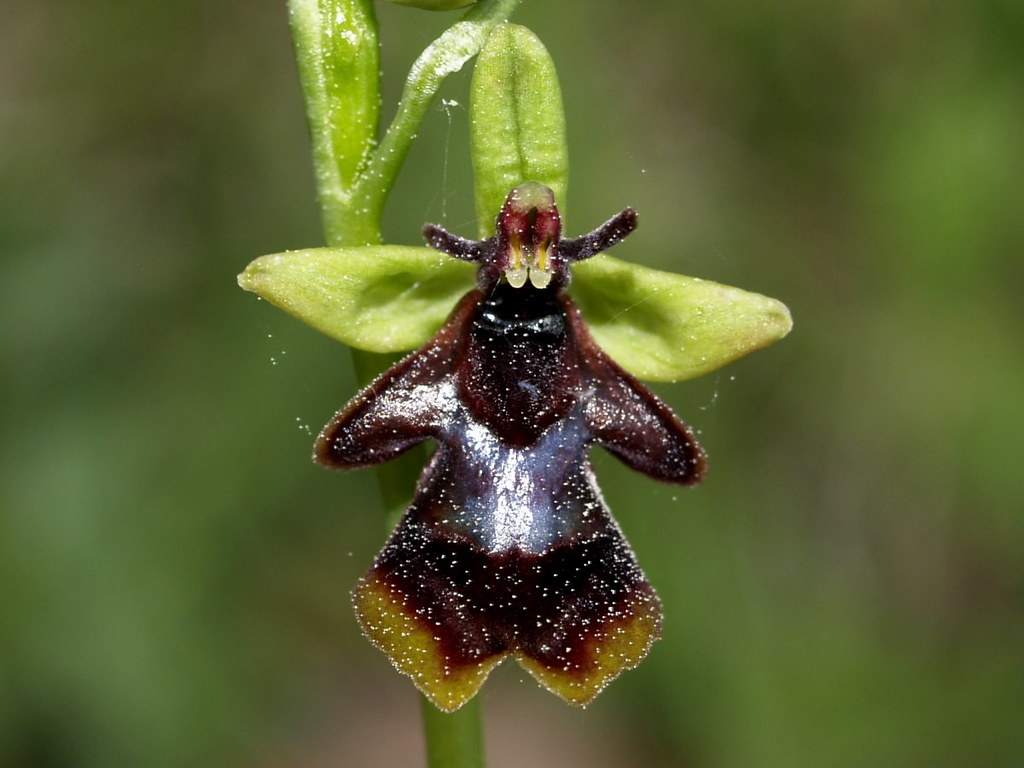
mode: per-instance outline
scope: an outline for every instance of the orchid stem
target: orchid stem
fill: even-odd
[[[445,713],[438,709],[424,697],[422,701],[422,711],[427,750],[427,763],[429,768],[482,768],[485,764],[481,709],[479,697],[475,697],[454,713]]]

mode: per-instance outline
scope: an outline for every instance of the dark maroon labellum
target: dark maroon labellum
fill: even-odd
[[[366,635],[440,708],[453,711],[474,695],[494,664],[510,653],[545,686],[574,704],[586,704],[622,670],[635,667],[660,635],[661,606],[602,499],[588,459],[588,447],[599,444],[631,467],[659,480],[688,485],[701,480],[706,460],[691,431],[649,390],[607,357],[594,343],[579,312],[564,290],[570,279],[569,265],[616,244],[637,226],[635,212],[628,208],[582,238],[561,240],[561,221],[550,189],[531,182],[513,190],[497,219],[497,235],[485,241],[468,241],[430,224],[424,229],[429,244],[455,257],[479,263],[478,288],[465,295],[436,336],[362,391],[322,431],[314,452],[318,462],[339,469],[380,463],[429,438],[438,446],[419,480],[411,506],[353,595],[357,613]]]

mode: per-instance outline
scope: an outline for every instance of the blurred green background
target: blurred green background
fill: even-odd
[[[765,293],[788,302],[797,326],[788,339],[706,379],[657,389],[699,431],[712,460],[709,481],[694,491],[657,485],[595,455],[605,494],[666,606],[665,637],[639,669],[623,676],[586,711],[570,710],[507,663],[483,689],[491,766],[1024,766],[1024,364],[1020,288],[1024,275],[1024,6],[1017,0],[892,3],[527,0],[515,19],[532,27],[550,48],[561,75],[571,139],[567,233],[582,233],[628,203],[641,211],[641,228],[615,255]],[[373,473],[331,474],[309,462],[313,434],[355,392],[348,351],[235,287],[235,275],[255,255],[322,243],[283,2],[13,2],[0,13],[0,336],[3,359],[0,548],[0,765],[21,767],[200,766],[385,766],[421,764],[417,695],[358,634],[347,593],[385,539]],[[425,220],[473,235],[464,74],[450,80],[422,132],[385,215],[388,241],[414,244]],[[381,5],[387,120],[409,63],[454,16]]]

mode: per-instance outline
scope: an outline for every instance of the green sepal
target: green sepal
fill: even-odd
[[[793,327],[788,307],[775,299],[714,282],[639,266],[603,254],[573,266],[573,281],[568,291],[580,308],[596,342],[617,363],[642,380],[667,382],[686,380],[711,372],[734,360],[784,337]]]
[[[475,200],[480,237],[487,237],[494,232],[495,213],[501,209],[509,190],[527,181],[537,181],[553,190],[557,201],[565,202],[568,173],[568,155],[565,134],[565,119],[557,74],[550,54],[533,32],[523,26],[506,24],[494,28],[480,52],[471,83],[470,110],[470,141],[475,180]]]
[[[437,331],[460,298],[474,287],[474,265],[457,260],[426,247],[396,246],[363,246],[347,248],[316,248],[263,256],[253,261],[238,277],[240,287],[256,294],[331,337],[355,348],[378,353],[405,351],[420,346]]]
[[[613,360],[642,380],[668,382],[685,380],[708,373],[785,336],[793,326],[788,308],[775,299],[722,284],[644,267],[603,254],[574,266],[570,294],[581,310],[595,341]],[[474,287],[474,266],[425,247],[395,246],[368,246],[347,248],[317,248],[270,255],[255,259],[238,278],[239,286],[267,300],[329,336],[358,349],[378,353],[403,352],[424,344],[440,327],[459,299]]]

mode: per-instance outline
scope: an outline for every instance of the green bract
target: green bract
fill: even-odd
[[[470,114],[471,153],[475,178],[475,197],[479,235],[484,238],[494,232],[495,213],[501,209],[509,190],[527,181],[536,181],[552,189],[564,210],[568,170],[565,122],[560,89],[554,64],[547,50],[533,32],[519,25],[505,24],[494,28],[480,52],[471,83]]]
[[[570,293],[580,307],[597,343],[617,362],[639,378],[650,381],[679,381],[705,374],[787,335],[792,325],[789,311],[780,301],[713,282],[651,269],[603,255],[575,266]],[[257,258],[239,277],[239,284],[330,336],[359,349],[378,353],[407,351],[423,344],[437,331],[460,297],[473,287],[473,266],[424,247],[371,246],[348,248],[315,248]]]

